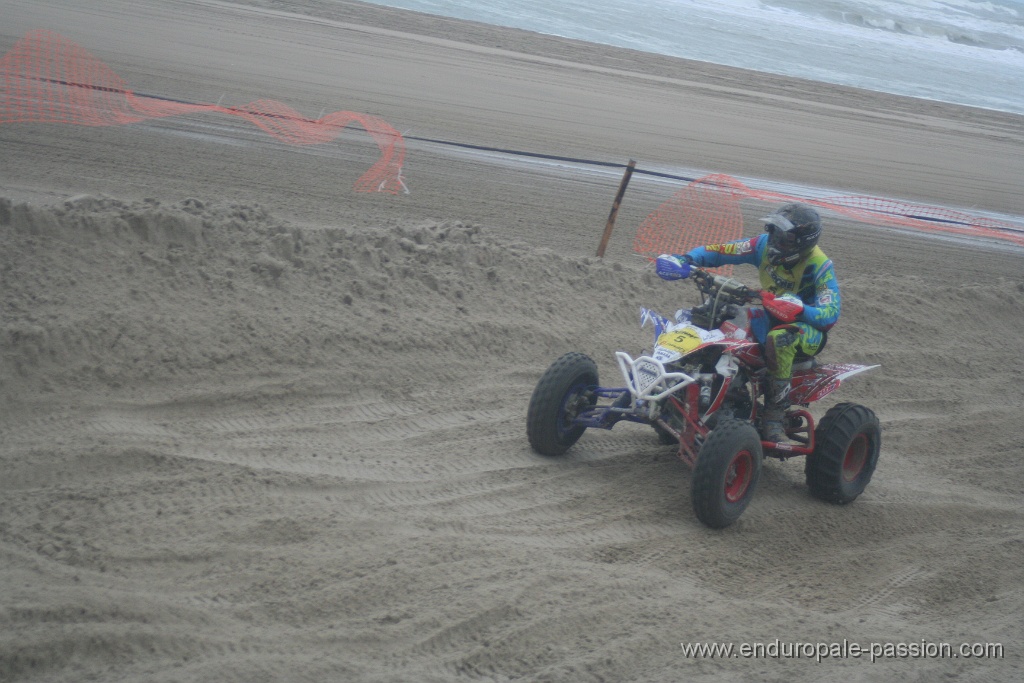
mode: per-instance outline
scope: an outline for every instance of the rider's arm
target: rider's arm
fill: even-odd
[[[714,244],[695,248],[683,255],[689,257],[694,265],[705,267],[714,267],[722,265],[748,263],[758,265],[758,240],[768,236],[764,235],[720,244]]]
[[[814,290],[813,303],[805,303],[803,311],[797,318],[802,321],[810,324],[819,330],[829,330],[839,319],[841,307],[840,292],[831,261],[829,260],[819,268],[814,280]]]

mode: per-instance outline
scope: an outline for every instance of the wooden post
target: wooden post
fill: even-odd
[[[619,207],[634,169],[636,165],[636,161],[631,159],[628,163],[621,182],[606,224],[605,230],[596,254],[597,258],[603,258],[606,248],[611,236]]]

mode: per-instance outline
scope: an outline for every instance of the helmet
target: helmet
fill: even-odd
[[[816,246],[821,234],[822,228],[819,214],[813,207],[799,203],[790,203],[781,207],[773,213],[766,216],[760,220],[765,223],[765,231],[769,234],[768,249],[768,260],[773,265],[782,265],[790,268],[796,265],[804,255]]]

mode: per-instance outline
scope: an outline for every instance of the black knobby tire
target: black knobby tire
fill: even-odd
[[[748,506],[760,477],[763,455],[760,436],[755,428],[745,420],[723,419],[707,437],[698,454],[691,481],[691,499],[696,516],[704,524],[713,528],[724,528],[737,520]]]
[[[815,450],[805,461],[805,474],[808,487],[815,497],[834,504],[847,504],[857,498],[867,486],[875,470],[880,453],[881,433],[879,422],[873,411],[859,404],[841,403],[831,408],[822,419],[815,431]]]
[[[582,410],[596,403],[597,397],[590,389],[598,385],[598,371],[595,362],[583,353],[570,352],[555,361],[539,380],[530,400],[527,418],[527,433],[531,447],[537,452],[546,456],[556,456],[565,453],[582,435],[586,427],[571,424],[574,417]]]

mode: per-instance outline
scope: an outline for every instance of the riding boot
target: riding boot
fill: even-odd
[[[789,397],[790,385],[790,379],[769,378],[765,388],[765,408],[763,418],[763,437],[764,441],[777,442],[785,441],[787,438],[783,423],[786,410],[790,407]]]

